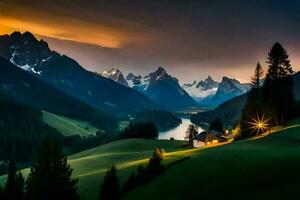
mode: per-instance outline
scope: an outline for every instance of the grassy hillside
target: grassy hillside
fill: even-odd
[[[153,152],[156,147],[164,148],[167,151],[174,151],[180,147],[182,143],[181,141],[169,141],[155,140],[133,139],[123,140],[114,142],[81,152],[73,155],[69,157],[69,162],[74,170],[74,177],[79,178],[78,186],[80,194],[83,200],[96,199],[99,191],[99,189],[106,171],[113,163],[118,167],[121,181],[125,181],[131,172],[135,170],[139,163],[146,162]],[[0,179],[0,185],[5,183],[6,177],[3,175]],[[29,172],[29,168],[22,171],[22,172],[26,177]]]
[[[89,123],[84,121],[68,118],[63,116],[51,113],[46,111],[42,111],[42,119],[45,123],[54,128],[55,128],[61,133],[66,136],[74,135],[87,136],[92,135],[96,135],[96,133],[99,129],[93,126]]]
[[[78,186],[80,194],[83,200],[93,200],[97,197],[100,185],[107,168],[114,163],[119,170],[118,174],[122,183],[126,180],[128,176],[140,163],[147,162],[155,147],[161,147],[167,150],[166,158],[164,162],[168,162],[179,158],[183,156],[191,155],[191,158],[174,166],[148,184],[133,191],[123,198],[128,199],[196,199],[200,198],[219,199],[262,199],[299,199],[300,195],[299,191],[300,187],[299,181],[300,175],[300,119],[296,119],[268,136],[260,138],[255,138],[210,148],[200,149],[182,149],[180,147],[183,142],[179,141],[167,141],[134,139],[118,141],[111,143],[75,154],[69,157],[69,161],[74,170],[74,177],[79,178]],[[0,177],[0,182],[4,182],[5,177]],[[24,170],[25,175],[29,170]]]
[[[300,180],[300,119],[293,121],[285,127],[269,136],[257,139],[250,139],[245,141],[241,141],[219,147],[196,151],[193,152],[191,159],[175,166],[146,186],[137,189],[126,196],[126,199],[159,199],[224,199],[299,199],[300,195]]]

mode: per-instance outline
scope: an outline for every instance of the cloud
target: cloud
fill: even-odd
[[[261,1],[229,0],[225,2],[214,0],[207,1],[189,0],[157,0],[153,1],[129,0],[45,0],[41,1],[31,0],[0,0],[0,33],[6,33],[13,30],[30,31],[47,40],[52,48],[73,57],[86,67],[94,71],[102,71],[109,67],[118,67],[127,72],[131,71],[145,73],[161,65],[165,67],[174,75],[185,81],[203,78],[208,75],[221,79],[223,75],[249,80],[255,65],[259,60],[263,64],[268,51],[274,42],[281,41],[290,54],[292,63],[296,70],[300,63],[298,56],[300,49],[300,41],[298,37],[300,33],[300,26],[297,20],[300,16],[299,3],[294,1],[276,2]]]
[[[24,6],[15,7],[15,4],[8,4],[0,5],[0,6],[4,7],[10,12],[2,12],[0,20],[0,26],[4,31],[4,27],[8,28],[11,30],[30,31],[37,35],[78,42],[98,45],[102,47],[117,48],[121,48],[125,46],[132,45],[146,44],[152,38],[150,28],[143,25],[120,19],[116,19],[112,17],[103,15],[99,20],[95,21],[92,17],[99,18],[99,16],[90,16],[90,19],[71,16],[67,16],[62,13],[52,12],[49,10],[45,12],[41,9],[33,9],[32,7]]]

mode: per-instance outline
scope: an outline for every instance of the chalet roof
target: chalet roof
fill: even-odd
[[[204,131],[200,133],[193,138],[193,140],[198,140],[204,142],[210,142],[214,140],[223,141],[224,141],[224,138],[221,138],[222,133],[221,133],[217,131]]]

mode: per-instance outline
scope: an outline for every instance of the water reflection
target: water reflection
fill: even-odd
[[[189,125],[192,124],[190,120],[191,119],[186,118],[182,118],[182,123],[178,126],[170,130],[161,132],[159,134],[159,139],[170,139],[172,137],[177,140],[184,140],[186,133],[186,131]],[[203,129],[199,128],[198,132],[201,132],[202,130]]]

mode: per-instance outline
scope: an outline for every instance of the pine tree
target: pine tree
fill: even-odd
[[[24,189],[25,181],[21,172],[19,172],[16,174],[15,185],[15,193],[16,199],[21,200],[23,200],[25,195],[24,194]]]
[[[164,149],[158,148],[156,148],[152,156],[149,160],[149,163],[146,169],[147,169],[147,172],[149,176],[150,174],[150,178],[154,175],[156,175],[160,173],[164,170],[164,166],[161,163],[165,155],[165,153]]]
[[[278,80],[278,79],[290,77],[293,73],[293,71],[289,60],[289,56],[287,52],[282,46],[279,42],[275,43],[268,54],[267,62],[265,62],[269,64],[269,67],[268,72],[266,77],[266,81],[271,81]]]
[[[8,177],[7,182],[5,187],[5,191],[3,195],[4,195],[4,199],[11,200],[20,200],[24,199],[24,179],[21,173],[16,173],[16,165],[14,161],[10,161],[9,166]]]
[[[5,187],[5,199],[15,199],[14,194],[15,194],[15,190],[16,174],[16,166],[15,162],[11,160],[9,163],[8,172],[8,176],[7,181]]]
[[[101,185],[100,190],[99,199],[102,200],[115,200],[119,198],[120,194],[120,186],[119,181],[117,175],[117,170],[115,166],[113,165],[107,172],[104,178],[103,184]]]
[[[49,136],[44,141],[40,147],[34,160],[27,181],[27,194],[29,200],[38,200],[42,199],[45,200],[62,199],[75,200],[80,199],[76,192],[77,188],[76,187],[77,180],[71,179],[72,170],[67,163],[67,157],[63,155],[62,149],[58,143],[53,137]]]
[[[254,75],[251,79],[251,86],[252,92],[256,98],[257,96],[258,98],[259,88],[261,83],[261,79],[262,79],[264,73],[262,67],[259,62],[258,62],[256,66]]]
[[[292,77],[293,71],[289,59],[288,53],[279,43],[275,43],[268,54],[267,62],[269,65],[268,73],[267,73],[265,82],[263,86],[263,96],[264,104],[270,113],[272,117],[272,124],[277,125],[281,124],[290,119],[295,115],[294,111],[295,103],[293,91],[293,82]]]

